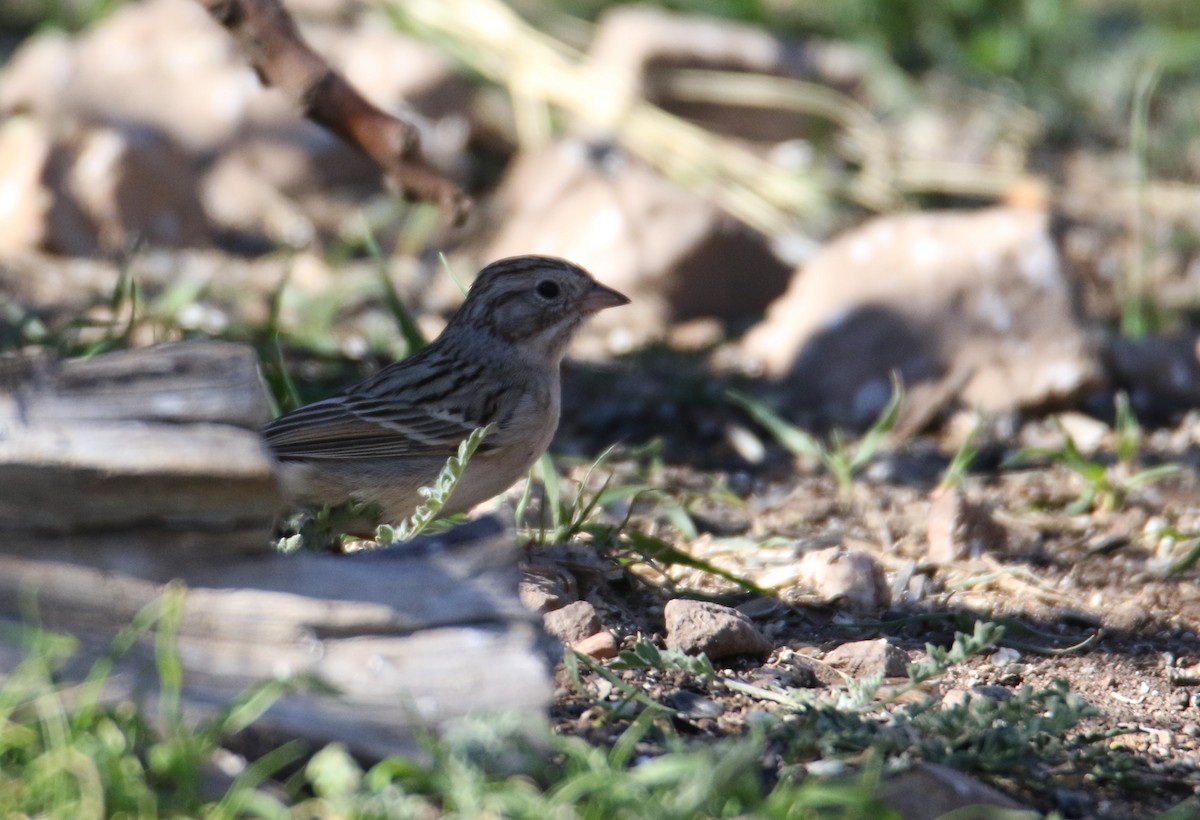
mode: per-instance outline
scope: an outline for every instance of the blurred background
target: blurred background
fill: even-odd
[[[571,258],[635,299],[629,308],[604,314],[579,343],[574,356],[621,378],[568,380],[568,402],[588,437],[668,435],[743,461],[755,451],[702,407],[728,407],[712,380],[758,385],[785,415],[812,426],[865,426],[888,404],[892,371],[909,385],[908,429],[938,429],[968,409],[1002,415],[1068,407],[1111,417],[1115,391],[1127,391],[1140,418],[1171,424],[1200,402],[1195,314],[1200,298],[1200,15],[1188,0],[850,1],[721,0],[667,3],[295,0],[286,4],[315,48],[377,104],[420,123],[426,155],[476,200],[468,224],[453,228],[433,205],[404,202],[386,189],[378,168],[299,115],[282,93],[262,87],[230,37],[194,0],[12,0],[0,17],[0,348],[46,345],[66,355],[206,334],[257,344],[281,407],[312,399],[403,354],[437,333],[479,264],[513,253],[547,253]]]

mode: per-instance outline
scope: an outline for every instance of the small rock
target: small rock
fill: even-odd
[[[547,612],[542,616],[546,631],[568,645],[573,645],[601,631],[602,627],[594,607],[586,601],[576,601],[556,610]]]
[[[618,653],[618,643],[612,633],[607,631],[601,631],[571,645],[571,648],[581,653],[597,659],[607,659],[616,657]]]
[[[1060,427],[1071,439],[1080,453],[1086,456],[1093,455],[1100,448],[1110,431],[1108,425],[1099,420],[1077,412],[1065,412],[1057,415],[1055,419]]]
[[[721,704],[711,699],[695,693],[680,689],[668,698],[668,702],[671,706],[684,715],[691,718],[716,718],[721,716],[725,710]]]
[[[864,551],[837,546],[805,553],[797,569],[797,581],[801,584],[810,587],[818,598],[828,603],[838,602],[848,610],[854,612],[872,612],[884,609],[891,604],[891,595],[883,569],[872,555]]]
[[[1000,702],[1009,701],[1012,697],[1012,691],[1008,688],[1004,686],[981,684],[972,688],[972,693]]]
[[[945,692],[942,698],[942,707],[951,708],[968,705],[973,698],[970,690],[955,687],[950,689]]]
[[[784,688],[814,688],[821,685],[821,681],[811,665],[797,658],[793,658],[790,663],[767,667],[763,667],[750,673],[748,679],[751,684],[758,686],[776,686]]]
[[[519,596],[522,604],[531,610],[544,613],[559,609],[568,604],[578,600],[578,592],[576,580],[571,573],[555,564],[523,564],[521,579],[519,583]]]
[[[955,487],[947,490],[936,490],[933,496],[927,524],[928,552],[930,560],[940,564],[968,558],[977,558],[986,553],[996,555],[1004,553],[1008,546],[1008,530],[996,521],[985,507],[979,504],[969,501],[961,488]]]
[[[1200,682],[1200,664],[1194,664],[1186,667],[1171,667],[1166,670],[1168,679],[1173,686],[1180,687],[1197,686]]]
[[[1015,810],[1029,809],[992,787],[947,766],[936,764],[918,763],[907,771],[889,778],[880,787],[878,797],[898,812],[906,820],[933,820],[969,807],[990,806]],[[983,817],[992,815],[982,812],[976,813],[961,813],[962,817]]]
[[[984,699],[999,702],[1010,700],[1012,696],[1012,691],[1003,686],[989,685],[978,685],[969,689],[953,688],[947,691],[942,699],[942,704],[947,707],[963,706],[975,701]]]
[[[885,677],[899,677],[906,676],[909,659],[905,651],[881,638],[874,640],[855,641],[843,644],[826,653],[824,660],[831,665],[839,667],[848,674],[856,679],[881,674]]]
[[[773,645],[757,628],[749,618],[732,608],[709,602],[674,598],[664,607],[664,620],[666,628],[666,645],[692,653],[703,653],[713,660],[739,656],[763,658],[771,653]]]
[[[1001,647],[994,652],[989,658],[990,663],[996,667],[1006,667],[1019,661],[1022,657],[1019,651],[1010,647]]]

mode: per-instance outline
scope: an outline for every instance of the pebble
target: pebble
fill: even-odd
[[[772,652],[774,646],[747,616],[735,609],[711,602],[682,599],[672,599],[664,607],[664,620],[666,628],[666,645],[692,653],[703,653],[713,660],[741,656],[764,658]]]

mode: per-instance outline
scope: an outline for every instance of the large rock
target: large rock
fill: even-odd
[[[585,330],[588,339],[606,341],[608,349],[618,351],[663,338],[671,322],[705,316],[726,319],[756,315],[786,287],[787,269],[772,255],[764,239],[726,216],[699,194],[681,188],[618,149],[569,138],[517,158],[503,184],[496,210],[504,219],[482,257],[489,259],[527,253],[563,256],[591,270],[606,283],[634,299],[624,316],[612,318],[600,314]]]
[[[0,250],[11,253],[40,248],[64,254],[88,255],[103,251],[117,255],[137,240],[156,246],[204,247],[210,244],[210,226],[198,197],[196,163],[180,146],[157,131],[126,125],[68,126],[57,130],[31,117],[21,116],[6,119],[0,127],[0,158],[0,189]]]
[[[122,190],[156,214],[166,191],[175,207],[181,195],[202,204],[208,217],[227,233],[271,243],[305,245],[319,234],[338,235],[361,205],[347,201],[383,191],[381,173],[369,160],[302,116],[296,105],[277,90],[263,87],[230,35],[193,0],[150,0],[124,6],[82,34],[42,33],[23,42],[0,75],[0,116],[22,113],[38,120],[60,142],[65,165],[77,163],[83,152],[75,135],[113,135],[84,168],[97,167],[108,179],[112,166],[132,167],[141,175],[121,182]],[[306,25],[303,32],[315,48],[373,102],[388,110],[402,110],[422,128],[422,150],[443,167],[461,163],[468,134],[469,85],[434,48],[386,26]],[[189,233],[198,223],[175,208],[165,220],[145,219],[125,227],[126,233],[171,246],[204,245]],[[126,236],[112,236],[108,225],[88,226],[83,220],[70,243],[55,238],[61,231],[51,217],[42,248],[75,253],[124,247]],[[61,212],[60,202],[81,199],[78,193],[63,190],[64,176],[49,174],[41,183]],[[0,190],[24,183],[28,174],[11,183],[0,177]],[[39,235],[39,231],[18,223],[22,236]],[[211,240],[210,225],[200,239]]]
[[[1141,419],[1159,422],[1169,421],[1200,405],[1200,336],[1193,334],[1139,339],[1119,337],[1111,341],[1107,354],[1111,375],[1116,386],[1127,391],[1133,408]]]
[[[962,404],[993,412],[1068,402],[1101,378],[1097,356],[1080,321],[1044,213],[1005,207],[973,212],[918,213],[878,218],[837,238],[798,272],[787,291],[744,339],[743,350],[763,367],[765,374],[782,382],[793,400],[792,410],[841,423],[862,424],[873,419],[889,399],[888,372],[897,369],[908,384],[955,385]]]
[[[37,246],[45,239],[46,221],[52,202],[49,192],[42,186],[41,179],[52,152],[52,138],[43,126],[27,117],[13,117],[0,124],[0,254],[5,255]]]

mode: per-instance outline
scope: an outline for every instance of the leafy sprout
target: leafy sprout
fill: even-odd
[[[414,538],[422,532],[437,518],[438,514],[449,500],[465,472],[471,458],[487,436],[494,430],[496,424],[492,423],[473,431],[459,446],[456,454],[448,459],[432,485],[422,488],[418,491],[425,500],[417,508],[409,518],[397,526],[385,524],[377,528],[376,539],[380,546],[385,547]]]
[[[761,402],[739,391],[729,390],[726,394],[729,400],[749,413],[752,418],[768,430],[785,449],[801,458],[816,460],[834,476],[842,493],[847,495],[852,489],[855,476],[876,457],[896,424],[903,398],[903,385],[898,375],[892,374],[892,392],[889,401],[870,428],[856,444],[850,444],[840,430],[833,431],[827,444],[810,434],[792,425]]]
[[[1134,466],[1141,444],[1141,431],[1124,394],[1118,394],[1116,404],[1117,464],[1109,464],[1099,458],[1087,458],[1080,450],[1074,438],[1060,421],[1056,421],[1063,438],[1059,449],[1024,448],[1006,460],[1004,466],[1017,466],[1041,460],[1059,463],[1078,475],[1083,483],[1083,489],[1079,497],[1064,509],[1068,514],[1080,514],[1092,511],[1110,512],[1121,507],[1131,493],[1179,473],[1182,469],[1176,464],[1163,464],[1138,470]]]

